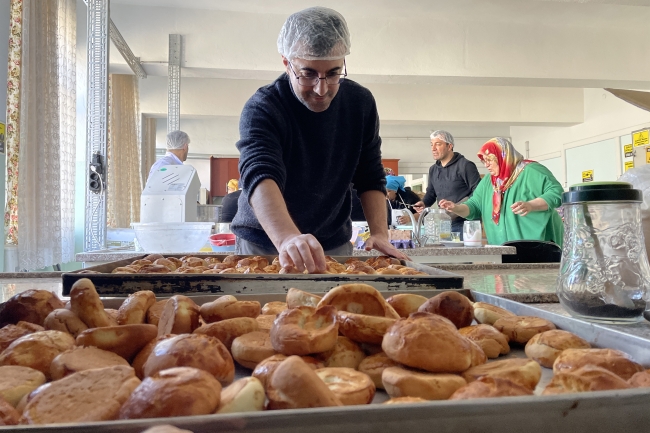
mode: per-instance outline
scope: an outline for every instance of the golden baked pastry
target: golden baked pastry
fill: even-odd
[[[392,318],[397,320],[399,316],[395,311],[384,299],[378,291],[372,286],[365,284],[347,284],[332,288],[329,292],[325,294],[317,306],[332,305],[339,311],[347,311],[353,313]]]
[[[466,385],[467,382],[461,376],[453,374],[443,374],[420,372],[397,366],[383,369],[382,378],[383,387],[391,398],[400,397],[418,397],[427,400],[444,400],[448,398],[458,389]]]
[[[26,335],[16,340],[3,351],[0,355],[0,365],[17,365],[32,368],[42,372],[49,380],[50,376],[50,365],[53,359],[58,355],[74,347],[75,341],[71,335],[60,331],[48,330],[50,331],[42,331]]]
[[[140,268],[137,273],[147,273],[147,274],[151,273],[164,274],[169,273],[171,272],[167,266],[151,264],[152,265],[147,265],[140,267]]]
[[[153,261],[160,257],[152,257],[153,260],[146,259],[142,259],[135,260],[129,265],[137,267],[147,266],[153,264]]]
[[[10,324],[5,326],[0,329],[0,352],[6,349],[11,343],[19,338],[32,333],[45,330],[43,327],[27,322],[20,321],[16,325]]]
[[[22,398],[46,382],[46,377],[42,372],[32,368],[21,366],[10,365],[0,366],[0,396],[15,408]]]
[[[155,265],[160,265],[164,266],[171,272],[175,271],[178,267],[174,262],[168,259],[162,258],[158,258],[160,259],[156,259],[153,263]]]
[[[158,301],[151,306],[147,311],[146,316],[146,323],[152,324],[158,326],[159,321],[161,315],[164,310],[165,306],[168,301],[166,298],[162,300]]]
[[[525,347],[525,352],[528,357],[535,360],[544,367],[548,368],[552,368],[556,358],[560,355],[561,352],[567,349],[586,349],[591,348],[590,344],[585,340],[570,332],[561,330],[551,330],[535,335],[528,341]]]
[[[344,405],[358,405],[369,404],[374,397],[376,388],[372,380],[365,374],[351,368],[339,367],[329,367],[316,370],[314,371],[320,379],[323,380],[328,387],[338,398]]]
[[[82,332],[76,338],[76,346],[92,346],[115,353],[130,362],[143,347],[157,336],[158,330],[154,325],[146,324],[133,324],[131,325],[112,326],[99,328],[92,328]]]
[[[393,360],[408,366],[425,370],[436,373],[459,373],[468,369],[472,364],[473,355],[470,341],[461,335],[451,321],[441,316],[422,312],[412,313],[409,317],[397,320],[387,331],[382,342],[382,349]]]
[[[230,350],[234,339],[242,335],[259,330],[260,328],[257,320],[249,317],[237,317],[239,318],[228,319],[213,323],[211,323],[201,326],[193,331],[194,334],[202,334],[211,336],[220,340],[228,350]]]
[[[51,376],[52,380],[58,380],[64,377],[77,372],[97,368],[101,368],[119,365],[129,366],[129,363],[122,357],[112,352],[104,350],[92,346],[90,347],[77,347],[62,353],[53,359],[50,368]]]
[[[462,375],[468,383],[485,376],[496,377],[509,380],[519,385],[529,389],[534,390],[540,380],[542,371],[540,365],[535,361],[530,359],[514,358],[510,359],[501,360],[473,367],[462,373]]]
[[[7,426],[18,425],[20,421],[21,414],[10,404],[7,401],[0,397],[0,426]]]
[[[234,376],[234,363],[231,355],[222,343],[217,338],[199,334],[183,334],[160,341],[156,345],[144,364],[143,371],[146,378],[166,369],[176,367],[192,367],[204,370],[211,374],[224,386],[232,383]]]
[[[200,310],[201,316],[206,323],[210,323],[239,317],[246,317],[255,318],[260,314],[261,306],[258,301],[238,301],[237,298],[231,295],[224,295],[214,301],[201,305]]]
[[[147,260],[153,263],[154,262],[159,259],[164,259],[164,256],[158,253],[153,253],[143,257],[143,260]]]
[[[323,297],[294,288],[289,288],[286,299],[286,303],[288,308],[294,308],[300,306],[307,306],[316,307],[322,298]]]
[[[498,319],[493,326],[508,337],[510,342],[514,342],[522,344],[526,344],[534,335],[551,330],[556,329],[555,325],[551,322],[541,318],[529,316],[511,316]]]
[[[268,302],[262,307],[261,312],[262,315],[276,315],[287,309],[287,302],[273,301],[272,302]]]
[[[53,293],[45,290],[29,289],[10,297],[10,299],[6,301],[5,306],[0,312],[0,326],[5,326],[8,324],[16,324],[20,321],[32,323],[42,326],[47,315],[55,309],[64,308],[64,303]]]
[[[391,268],[385,267],[381,267],[383,268],[377,268],[376,270],[376,274],[381,275],[402,275],[399,271],[399,270]]]
[[[359,371],[369,376],[375,385],[377,389],[385,389],[382,380],[382,374],[385,369],[391,367],[399,366],[400,364],[390,359],[384,352],[382,352],[368,356],[362,360],[358,367]]]
[[[148,343],[140,350],[131,363],[131,365],[134,369],[137,377],[141,379],[145,377],[143,369],[146,361],[156,345],[161,341],[176,336],[173,334],[165,334],[165,335],[156,337]]]
[[[181,259],[183,263],[183,266],[191,268],[200,267],[206,267],[207,263],[202,259],[197,257],[186,257],[188,258]]]
[[[507,337],[493,327],[489,325],[480,324],[466,327],[459,329],[460,334],[477,343],[488,358],[497,358],[501,355],[509,354],[510,349]]]
[[[467,339],[470,345],[471,359],[471,367],[473,367],[484,364],[486,363],[488,358],[479,344],[473,340]]]
[[[553,370],[554,374],[562,373],[572,371],[587,365],[592,365],[606,369],[626,380],[630,379],[635,373],[644,371],[644,368],[639,364],[633,361],[624,353],[620,351],[612,349],[566,349],[556,359],[553,365]]]
[[[23,413],[23,422],[30,424],[77,423],[112,420],[117,419],[120,408],[140,383],[132,368],[124,366],[114,366],[106,368],[87,370],[76,373],[54,382],[41,389],[27,404]]]
[[[274,349],[271,343],[270,334],[264,331],[256,331],[241,336],[234,339],[232,343],[231,350],[232,356],[237,363],[249,369],[254,369],[263,360],[278,353]]]
[[[259,362],[252,372],[252,376],[258,379],[266,389],[266,384],[268,383],[268,379],[272,374],[275,369],[280,363],[288,358],[288,356],[281,354],[275,354]],[[301,356],[300,358],[311,368],[315,370],[324,367],[324,364],[319,360],[310,356]]]
[[[358,345],[347,337],[338,335],[335,346],[331,350],[317,354],[317,358],[323,362],[326,367],[344,367],[358,369],[359,365],[366,355]]]
[[[180,295],[175,295],[168,300],[161,314],[158,324],[158,335],[173,334],[179,334],[190,333],[199,327],[199,307],[194,301],[186,296]]]
[[[267,385],[268,409],[290,409],[319,407],[342,406],[342,402],[304,361],[299,356],[291,356],[279,364],[269,379]]]
[[[137,270],[133,268],[124,266],[126,267],[117,267],[112,270],[111,273],[118,274],[133,274],[137,273]]]
[[[118,311],[117,322],[119,325],[132,324],[142,324],[146,322],[146,316],[147,312],[156,302],[156,295],[151,291],[139,291],[129,295],[125,301],[123,302]]]
[[[54,310],[45,318],[44,325],[46,330],[55,330],[68,333],[75,337],[80,333],[88,329],[88,327],[75,313],[67,309],[63,308]]]
[[[400,317],[408,317],[410,314],[418,311],[418,308],[428,300],[426,297],[420,295],[414,294],[398,294],[390,297],[385,301],[393,307]],[[394,268],[393,270],[397,272]]]
[[[336,308],[326,305],[317,308],[303,306],[283,311],[275,320],[270,331],[270,337],[272,346],[275,351],[287,355],[304,355],[325,352],[332,349],[336,343],[339,328],[336,318]]]
[[[277,316],[275,315],[260,315],[255,318],[255,319],[258,324],[260,332],[261,331],[265,331],[270,332],[271,329],[274,321]]]
[[[345,311],[339,311],[336,315],[337,321],[339,325],[339,329],[342,334],[352,340],[360,343],[381,344],[384,336],[390,326],[394,324],[396,320],[392,318],[353,313]]]
[[[637,388],[644,387],[650,387],[650,372],[647,370],[635,373],[627,382],[633,387]]]
[[[180,429],[174,426],[165,424],[166,425],[159,425],[152,427],[149,428],[141,432],[144,433],[194,433],[188,430]]]
[[[136,388],[121,408],[119,415],[119,419],[132,419],[203,415],[213,413],[220,403],[221,385],[209,372],[191,367],[177,367],[164,370],[144,379],[140,385]]]
[[[426,400],[418,397],[395,397],[397,398],[392,398],[384,402],[383,404],[391,405],[396,404],[422,403],[428,402],[430,400]]]
[[[366,274],[376,274],[376,270],[371,266],[366,263],[362,262],[358,261],[360,262],[354,262],[348,265],[347,269],[345,269],[349,272],[352,271],[356,271],[363,272]]]
[[[266,397],[264,388],[260,380],[254,377],[245,377],[234,382],[230,385],[222,390],[220,403],[216,413],[220,414],[229,413],[251,412],[263,410]]]
[[[633,387],[619,376],[606,369],[592,365],[586,365],[574,370],[566,370],[562,372],[555,373],[551,381],[542,393],[542,395],[551,395],[567,393],[572,393],[621,389],[628,389]]]
[[[176,264],[176,268],[178,268],[182,267],[183,263],[179,258],[173,257],[166,257],[166,259],[173,263],[175,266]]]
[[[227,264],[232,267],[235,267],[238,261],[244,258],[238,255],[230,255],[226,256],[223,260],[222,263]]]
[[[75,282],[72,287],[70,293],[70,299],[71,311],[75,313],[89,328],[93,328],[118,325],[104,310],[104,306],[91,280],[84,278]]]
[[[473,305],[473,310],[474,316],[477,322],[481,324],[493,325],[498,319],[506,317],[513,317],[517,315],[507,310],[497,306],[490,304],[482,302],[475,302]]]
[[[466,327],[472,324],[474,318],[473,313],[473,309],[471,301],[465,296],[455,291],[445,291],[429,299],[418,308],[418,311],[431,313],[440,315],[447,318],[458,328]]]
[[[498,377],[484,376],[462,387],[452,394],[449,400],[463,400],[477,398],[484,398],[533,395],[533,391],[509,380]]]

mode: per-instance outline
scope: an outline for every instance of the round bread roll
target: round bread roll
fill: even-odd
[[[10,404],[4,399],[0,398],[0,426],[7,426],[18,425],[20,421],[21,414]]]
[[[449,400],[463,400],[477,398],[490,398],[497,397],[518,396],[533,395],[533,391],[527,388],[517,384],[509,380],[497,377],[485,376],[462,387],[452,394]]]
[[[410,314],[418,311],[418,308],[428,300],[426,297],[414,294],[398,294],[390,297],[385,301],[392,306],[399,316],[404,318],[409,316]],[[399,274],[398,270],[392,269],[395,271]],[[378,273],[382,273],[379,270]]]
[[[376,388],[372,380],[365,374],[351,368],[339,367],[332,367],[315,370],[316,374],[323,380],[328,387],[339,399],[345,405],[359,405],[371,403],[375,394]]]
[[[386,368],[399,366],[400,364],[390,359],[384,352],[381,352],[367,357],[359,364],[358,369],[361,372],[369,376],[375,385],[377,389],[385,389],[382,380],[382,376],[383,372]]]
[[[482,302],[475,302],[473,305],[473,311],[476,321],[480,324],[494,325],[497,320],[503,318],[516,316],[515,314],[507,310],[497,306],[490,304]]]
[[[466,327],[472,324],[474,318],[473,313],[473,309],[471,301],[465,296],[455,291],[445,291],[429,299],[418,308],[418,311],[431,313],[440,315],[448,319],[458,328]]]
[[[360,343],[381,344],[386,333],[389,327],[395,323],[396,319],[386,317],[372,316],[361,314],[352,313],[345,311],[340,311],[335,314],[339,325],[339,329],[342,334],[352,340]]]
[[[358,369],[359,365],[365,357],[365,354],[358,344],[357,344],[345,336],[338,336],[334,348],[326,352],[321,353],[317,355],[318,359],[322,360],[326,367],[344,367]]]
[[[467,339],[470,344],[471,356],[471,367],[473,367],[487,363],[487,359],[488,359],[483,350],[476,342],[471,340]]]
[[[37,325],[26,322],[21,321],[15,325],[11,324],[5,326],[0,329],[0,352],[6,349],[11,343],[19,338],[32,333],[44,330],[44,328]],[[38,329],[33,329],[32,327],[36,327]]]
[[[232,267],[235,267],[238,261],[244,258],[244,257],[238,255],[232,254],[234,255],[229,255],[224,258],[222,262],[222,263],[227,264]]]
[[[42,372],[32,368],[20,366],[6,365],[0,367],[0,396],[15,408],[22,398],[46,382],[46,377]]]
[[[154,348],[159,342],[172,337],[177,336],[173,334],[167,334],[165,335],[156,337],[144,346],[138,353],[134,358],[131,364],[135,371],[136,375],[139,379],[143,379],[145,377],[143,369],[144,369],[144,365]]]
[[[380,268],[376,268],[376,274],[383,275],[402,275],[398,270],[391,268],[384,267]]]
[[[67,309],[63,308],[54,310],[45,318],[44,325],[46,330],[55,330],[68,333],[75,337],[80,333],[88,329],[88,327],[75,313]]]
[[[158,329],[153,325],[147,324],[132,324],[130,325],[112,326],[100,328],[92,328],[82,332],[76,338],[76,346],[92,346],[115,353],[130,362],[143,347],[157,336]]]
[[[418,397],[427,400],[444,400],[448,398],[458,389],[466,385],[467,382],[460,376],[453,374],[439,374],[419,372],[396,366],[383,369],[382,377],[383,387],[391,398],[400,397]]]
[[[104,306],[91,280],[84,278],[75,282],[71,288],[70,295],[71,311],[75,313],[89,328],[93,328],[118,325],[104,310]]]
[[[592,347],[588,342],[574,334],[567,331],[559,330],[550,330],[533,336],[527,343],[525,347],[525,352],[528,357],[535,360],[544,367],[548,368],[552,368],[555,361],[562,351],[569,349],[587,349]]]
[[[262,307],[261,312],[262,315],[276,315],[287,309],[287,302],[273,301],[267,303]]]
[[[477,343],[488,358],[497,358],[501,355],[509,354],[510,349],[507,337],[492,326],[480,324],[466,327],[459,329],[460,334]]]
[[[650,387],[650,371],[646,370],[644,371],[635,373],[627,382],[633,387],[637,388],[646,387]]]
[[[270,332],[270,331],[277,316],[275,315],[260,315],[255,318],[256,322],[257,320],[258,326],[260,331],[265,331]]]
[[[391,405],[396,404],[420,403],[428,402],[430,400],[426,400],[418,397],[395,397],[397,398],[392,398],[384,402],[383,404]]]
[[[271,342],[270,333],[263,331],[256,331],[241,336],[234,339],[232,343],[231,350],[232,356],[236,362],[245,367],[251,369],[255,369],[258,364],[265,359],[276,354]]]
[[[556,329],[555,325],[551,322],[541,318],[529,316],[514,316],[498,319],[493,326],[509,338],[509,341],[522,344],[526,344],[534,335],[551,330]]]
[[[257,320],[249,317],[240,317],[238,318],[229,319],[201,326],[193,331],[194,334],[204,334],[219,339],[225,346],[230,351],[234,339],[240,336],[248,333],[260,330]]]
[[[170,272],[172,272],[176,270],[178,266],[173,262],[170,260],[163,258],[158,258],[160,259],[156,259],[153,263],[153,265],[161,265],[166,267],[169,271]]]
[[[299,356],[290,356],[276,367],[267,384],[268,409],[291,409],[321,407],[342,406],[342,402],[307,364]]]
[[[166,303],[158,323],[158,335],[173,334],[179,334],[190,333],[199,327],[199,319],[200,317],[198,305],[191,299],[182,295],[174,295]]]
[[[645,370],[640,364],[633,362],[625,353],[612,349],[566,349],[557,357],[553,365],[553,370],[554,374],[562,373],[572,371],[587,365],[592,365],[606,369],[626,380],[630,379],[635,373]]]
[[[263,410],[266,397],[264,388],[261,382],[256,377],[245,377],[234,382],[230,385],[222,390],[220,403],[216,413],[220,414],[229,413],[254,412]]]
[[[234,376],[234,363],[230,354],[223,344],[216,338],[199,334],[183,334],[163,340],[157,343],[143,366],[144,377],[150,377],[163,370],[175,367],[192,367],[204,370],[211,374],[224,386],[232,383]]]
[[[581,392],[626,389],[632,388],[632,386],[619,376],[606,369],[592,365],[585,365],[577,369],[555,373],[551,381],[542,393],[542,395],[553,395],[567,393],[576,393]]]
[[[119,418],[124,419],[158,418],[165,417],[203,415],[213,413],[220,403],[221,384],[210,374],[206,371],[190,367],[177,367],[164,370],[144,379],[120,409]]]
[[[200,308],[200,312],[201,316],[206,323],[210,323],[240,317],[246,317],[255,318],[260,314],[261,306],[258,301],[238,301],[233,295],[224,295],[214,301],[204,304]]]
[[[166,257],[166,259],[170,261],[175,265],[176,265],[176,268],[180,268],[183,264],[183,263],[179,258],[173,257]]]
[[[17,365],[32,368],[42,372],[49,379],[50,377],[50,365],[53,359],[58,355],[74,347],[75,341],[73,337],[69,334],[58,331],[50,330],[26,335],[16,340],[6,349],[0,355],[0,365]]]
[[[383,339],[382,348],[387,355],[393,360],[408,366],[425,370],[436,373],[459,373],[468,369],[472,364],[473,355],[471,341],[460,335],[455,326],[447,319],[441,316],[422,312],[412,313],[408,318],[397,320],[388,330]]]
[[[505,379],[531,390],[534,390],[540,380],[542,372],[539,364],[534,360],[518,358],[501,360],[473,367],[462,373],[462,375],[468,383],[477,380],[482,377],[487,376]]]
[[[307,306],[316,307],[322,298],[323,297],[294,288],[289,288],[286,299],[286,303],[288,308],[295,308],[301,306]]]
[[[118,310],[117,321],[118,325],[135,324],[142,324],[146,322],[146,313],[156,302],[156,295],[151,291],[138,291],[128,296],[126,300],[122,304]]]
[[[133,268],[129,267],[115,267],[111,272],[111,273],[118,274],[133,274],[137,273],[137,270]]]
[[[158,265],[153,264],[149,265],[145,265],[141,267],[140,268],[137,273],[145,273],[147,274],[152,273],[163,274],[170,273],[170,272],[169,268],[163,265]]]
[[[205,267],[207,263],[202,259],[197,257],[186,257],[182,259],[181,259],[183,263],[184,266],[192,268],[193,267]]]
[[[0,328],[10,324],[16,324],[20,321],[23,321],[43,326],[45,318],[55,309],[64,308],[64,303],[54,293],[44,290],[28,289],[11,297],[5,304],[4,308],[0,312]]]
[[[150,254],[144,257],[143,260],[147,260],[153,263],[154,262],[159,259],[164,259],[164,257],[162,254],[154,253],[152,254]]]
[[[274,350],[285,355],[305,355],[324,352],[332,349],[336,343],[339,327],[336,318],[336,309],[331,306],[324,306],[316,308],[303,306],[283,311],[275,320],[270,332],[271,343]]]
[[[76,347],[57,356],[53,359],[50,368],[50,373],[52,380],[58,380],[64,377],[80,371],[97,368],[101,368],[119,365],[129,366],[129,363],[122,357],[112,352],[93,347]]]
[[[262,384],[265,389],[269,378],[280,363],[288,358],[288,356],[281,354],[275,354],[259,362],[253,371],[251,376],[258,379]],[[303,361],[314,370],[319,369],[324,367],[323,363],[317,359],[310,356],[302,356]]]
[[[53,382],[44,387],[27,403],[23,413],[23,423],[32,424],[78,423],[112,420],[117,419],[120,408],[140,383],[132,368],[124,366],[115,366],[98,369],[94,369],[82,371]]]
[[[347,284],[332,288],[321,300],[318,305],[320,307],[326,305],[334,306],[339,311],[346,311],[361,314],[399,319],[399,315],[395,311],[384,299],[378,291],[372,286],[365,284]]]
[[[158,326],[161,314],[164,310],[166,304],[168,300],[164,299],[159,301],[158,301],[151,306],[147,311],[146,316],[146,323],[151,324]]]

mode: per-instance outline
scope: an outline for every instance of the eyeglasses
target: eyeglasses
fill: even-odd
[[[346,64],[344,59],[344,74],[329,74],[324,77],[319,77],[317,73],[313,72],[308,72],[304,75],[297,75],[291,62],[288,62],[291,70],[294,75],[298,81],[299,85],[307,87],[311,87],[315,86],[319,84],[321,80],[325,80],[327,85],[336,85],[341,83],[347,75],[347,69]]]
[[[492,163],[497,161],[491,159],[485,158],[483,158],[482,161],[485,167],[488,168],[489,168]]]

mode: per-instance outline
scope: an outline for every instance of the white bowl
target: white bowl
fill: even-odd
[[[181,223],[179,222],[169,223],[150,222],[152,223],[133,223],[132,225],[138,242],[145,252],[156,253],[174,253],[197,252],[207,243],[213,227],[215,223],[211,222],[189,222]]]

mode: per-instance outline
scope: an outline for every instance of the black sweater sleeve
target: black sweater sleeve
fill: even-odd
[[[424,202],[426,206],[430,207],[432,205],[436,202],[437,196],[433,184],[433,172],[434,166],[431,166],[429,170],[428,180],[428,184],[427,188],[426,193],[422,201]]]

